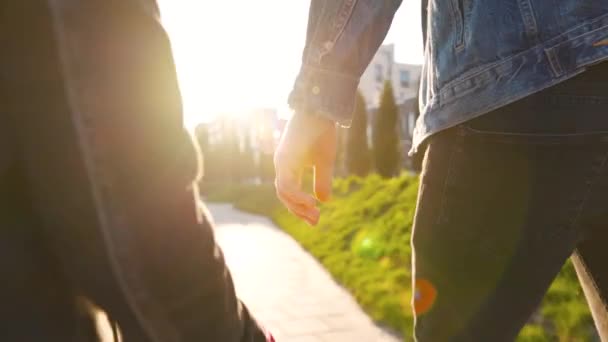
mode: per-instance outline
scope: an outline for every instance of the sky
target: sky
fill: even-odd
[[[184,105],[185,123],[190,126],[202,121],[207,121],[221,115],[245,115],[249,109],[263,107],[277,108],[282,114],[287,111],[287,98],[300,65],[306,30],[309,0],[234,0],[230,1],[180,0],[159,0],[163,23],[170,36],[177,68]],[[404,0],[384,43],[395,43],[397,62],[421,64],[422,54],[420,24],[420,0]]]

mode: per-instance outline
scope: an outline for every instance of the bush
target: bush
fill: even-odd
[[[219,199],[225,201],[228,196],[237,208],[270,217],[322,263],[338,282],[348,289],[367,313],[375,320],[400,332],[405,336],[411,336],[413,321],[410,307],[411,287],[410,259],[411,255],[410,236],[418,187],[418,177],[403,174],[396,178],[386,179],[373,175],[363,178],[353,176],[335,181],[333,200],[322,206],[323,215],[317,227],[312,228],[283,209],[276,197],[272,184],[237,186],[207,187],[206,192],[218,191],[217,195],[209,195],[208,200]],[[549,290],[538,312],[520,334],[518,341],[526,342],[549,341],[592,341],[594,337],[592,321],[571,264],[567,263]]]

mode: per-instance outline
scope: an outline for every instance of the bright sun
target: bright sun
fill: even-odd
[[[216,1],[160,0],[163,23],[170,35],[173,47],[184,105],[185,123],[190,126],[202,121],[207,121],[222,115],[244,115],[254,108],[267,107],[282,109],[298,70],[305,32],[308,7],[308,1],[262,0],[258,1],[238,0],[226,2]]]

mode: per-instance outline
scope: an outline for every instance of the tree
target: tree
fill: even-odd
[[[348,173],[360,176],[364,176],[368,174],[371,168],[371,158],[368,144],[367,127],[367,114],[365,100],[361,94],[362,93],[357,93],[354,113],[351,127],[348,131],[346,138],[345,158],[346,166]]]
[[[374,117],[374,122],[372,135],[373,145],[373,154],[376,170],[382,177],[391,177],[395,175],[399,168],[400,159],[399,150],[398,119],[398,108],[395,101],[391,83],[386,80],[382,95],[380,105]]]

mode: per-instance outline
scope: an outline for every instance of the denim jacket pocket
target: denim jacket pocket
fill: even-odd
[[[458,51],[464,48],[465,24],[465,12],[464,2],[467,0],[449,0],[450,2],[453,23],[456,36],[454,42],[454,48]]]

